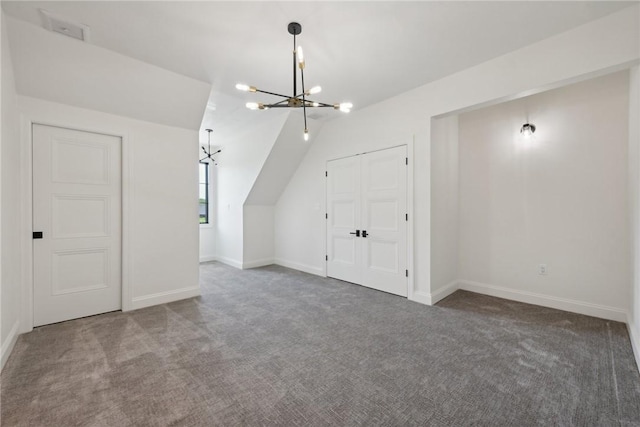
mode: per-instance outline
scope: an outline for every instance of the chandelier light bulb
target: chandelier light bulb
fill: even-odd
[[[308,129],[305,129],[304,132],[304,141],[308,141],[309,139],[309,134]]]
[[[315,86],[310,89],[309,88],[308,94],[315,94],[320,93],[322,89],[321,86]]]
[[[339,104],[339,110],[346,113],[350,112],[350,111],[353,106],[353,104],[349,102],[347,102]]]
[[[298,46],[297,51],[297,58],[299,66],[301,69],[304,68],[305,63],[304,61],[304,57],[303,50],[301,46]]]
[[[317,102],[313,102],[312,105],[314,107],[319,107],[320,104]]]
[[[256,87],[247,85],[242,83],[238,83],[237,85],[236,83],[236,89],[247,92],[256,92],[257,90],[257,88]]]
[[[250,102],[246,103],[246,105],[247,108],[252,110],[256,110],[260,108],[260,105],[257,103],[253,102]]]

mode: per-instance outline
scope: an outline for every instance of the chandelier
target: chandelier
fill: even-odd
[[[301,34],[302,28],[300,24],[296,22],[292,22],[288,24],[288,31],[293,37],[293,94],[289,96],[262,90],[250,85],[239,83],[236,85],[236,89],[247,92],[257,92],[284,98],[278,102],[270,103],[262,103],[250,102],[246,104],[246,107],[252,110],[265,110],[273,108],[302,108],[304,117],[304,140],[308,141],[309,137],[309,133],[307,125],[307,108],[331,108],[349,113],[353,105],[347,102],[336,104],[329,104],[315,101],[309,98],[311,96],[321,92],[321,86],[315,86],[307,90],[305,86],[304,74],[305,64],[302,47],[296,45],[296,36]],[[297,67],[300,71],[302,91],[298,94],[297,85]]]
[[[218,165],[217,164],[213,156],[221,152],[221,149],[216,150],[218,151],[212,152],[211,147],[211,135],[212,129],[205,129],[208,134],[208,150],[203,146],[201,147],[205,155],[205,156],[198,161],[201,163],[205,163],[210,162],[214,164],[214,165]]]

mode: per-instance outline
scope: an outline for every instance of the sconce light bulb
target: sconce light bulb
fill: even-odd
[[[532,137],[535,132],[536,128],[535,125],[529,123],[525,123],[521,128],[520,132],[523,136],[524,138],[528,138]]]

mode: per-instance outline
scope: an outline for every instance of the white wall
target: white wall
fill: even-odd
[[[166,125],[192,129],[199,129],[210,90],[210,85],[88,43],[79,41],[14,18],[7,18],[11,51],[15,68],[17,90],[19,94]]]
[[[256,117],[250,128],[240,129],[233,137],[221,142],[222,150],[218,158],[217,175],[215,191],[217,195],[215,218],[216,248],[218,260],[241,269],[244,256],[243,206],[262,168],[288,117],[288,111],[260,111]]]
[[[324,169],[327,160],[379,148],[383,148],[414,139],[414,250],[415,267],[413,271],[415,287],[412,299],[430,304],[431,283],[430,176],[429,170],[431,145],[430,118],[486,103],[493,103],[520,96],[525,93],[539,91],[608,72],[613,68],[622,69],[640,60],[638,9],[638,4],[598,20],[426,85],[388,100],[327,123],[307,154],[278,201],[275,222],[276,261],[284,265],[320,274],[324,271],[325,240],[324,215],[325,204]]]
[[[1,304],[0,327],[0,339],[1,347],[0,370],[6,361],[20,332],[20,310],[22,298],[21,277],[22,256],[20,228],[16,226],[20,221],[21,216],[19,199],[21,194],[20,181],[20,149],[19,118],[16,105],[16,97],[11,58],[9,54],[8,42],[3,14],[1,14],[1,90],[2,101],[1,112],[1,147],[0,151],[1,165],[1,209],[0,213],[1,223],[1,247],[0,252],[1,256],[0,297]]]
[[[22,179],[30,189],[30,121],[123,136],[123,208],[124,212],[123,249],[123,273],[127,281],[123,288],[123,309],[133,309],[188,297],[199,295],[198,268],[198,136],[196,131],[160,125],[26,97],[18,96],[23,126],[21,134],[23,157]],[[26,212],[22,220],[22,236],[31,236],[30,191],[20,194]],[[30,297],[24,309],[25,326],[31,324]],[[25,238],[26,255],[30,261],[31,240]],[[31,288],[30,274],[24,283],[27,289]]]
[[[635,66],[630,70],[629,79],[629,202],[631,247],[632,295],[630,311],[628,322],[632,343],[639,366],[640,364],[640,66]]]
[[[322,123],[312,119],[308,119],[308,126],[312,131],[310,135],[310,141],[304,141],[303,137],[304,121],[300,112],[291,112],[281,130],[257,176],[245,203],[251,205],[275,205],[298,165],[321,130]]]
[[[244,238],[242,268],[250,268],[272,264],[274,261],[274,206],[268,205],[244,205],[243,213],[244,217],[244,227],[243,240]]]
[[[628,71],[614,74],[460,115],[459,120],[460,202],[459,279],[481,286],[494,286],[505,292],[538,294],[550,299],[570,300],[574,304],[598,306],[607,311],[618,311],[625,320],[630,294],[630,275],[627,177],[628,127]],[[526,140],[518,133],[522,124],[529,121],[538,127],[532,140]],[[538,264],[547,264],[547,275],[538,274]]]
[[[432,120],[431,133],[431,161],[430,165],[431,175],[431,288],[433,293],[448,286],[454,286],[458,278],[458,234],[459,202],[458,185],[459,181],[458,124],[458,115],[453,115],[448,117]]]

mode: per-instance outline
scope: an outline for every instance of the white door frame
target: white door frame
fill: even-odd
[[[130,145],[131,139],[125,131],[121,129],[90,127],[77,123],[71,118],[67,120],[54,120],[44,117],[32,117],[21,114],[21,159],[23,168],[21,192],[24,196],[22,210],[22,228],[24,235],[21,248],[24,258],[22,269],[24,279],[22,293],[23,314],[21,320],[21,333],[32,331],[34,323],[34,283],[33,270],[34,266],[33,249],[33,140],[32,130],[33,125],[42,125],[113,136],[121,138],[122,144],[121,156],[122,214],[121,232],[122,236],[121,261],[122,311],[128,311],[132,309],[132,300],[131,285],[129,279],[130,275],[131,239],[130,227],[131,195],[130,187],[131,179],[131,160]]]
[[[325,162],[325,171],[328,171],[328,162],[345,158],[377,151],[380,151],[401,146],[406,146],[408,162],[407,169],[407,211],[409,215],[409,219],[407,223],[407,268],[409,272],[407,283],[407,299],[414,300],[415,267],[414,269],[414,163],[414,144],[415,136],[412,136],[409,140],[397,141],[397,143],[370,150],[365,152],[355,153],[339,157],[328,159]],[[327,233],[328,235],[328,222],[326,216],[328,207],[327,200],[327,180],[325,175],[324,186],[324,208],[325,212],[324,247],[325,254],[327,254],[328,248]],[[326,258],[323,264],[323,276],[327,278],[327,261]]]

